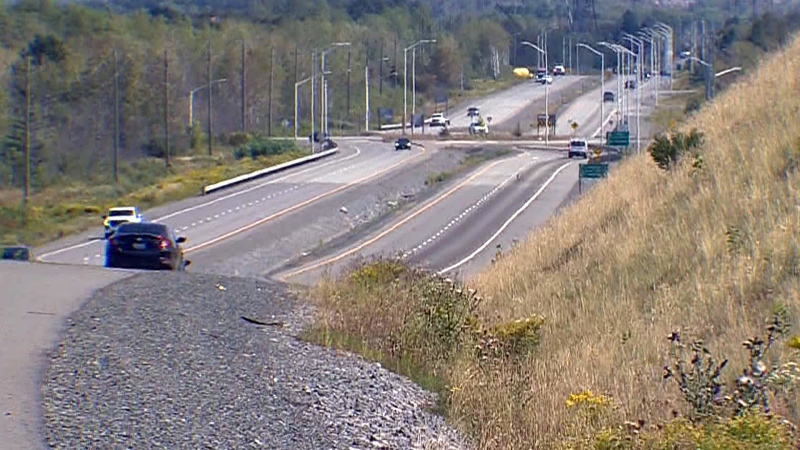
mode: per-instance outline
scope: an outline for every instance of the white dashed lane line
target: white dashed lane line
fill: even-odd
[[[406,251],[402,254],[402,258],[408,258],[432,243],[457,224],[473,211],[477,209],[503,188],[508,182],[517,177],[518,174],[525,170],[539,158],[534,156],[530,162],[517,171],[512,175],[504,180],[481,198],[475,203],[464,210],[433,235],[410,250]]]
[[[218,214],[214,214],[213,217],[206,217],[205,220],[201,220],[191,223],[191,225],[180,227],[180,230],[185,231],[189,229],[212,221],[228,214],[232,214],[236,211],[240,211],[267,201],[290,193],[298,189],[304,185],[311,183],[318,182],[324,178],[343,173],[359,166],[355,165],[348,166],[333,172],[328,173],[310,180],[302,185],[300,184],[295,184],[288,188],[278,192],[265,196],[260,199],[255,200],[251,202],[244,203],[232,209],[228,209]]]

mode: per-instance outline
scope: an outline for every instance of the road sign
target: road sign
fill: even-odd
[[[571,125],[571,127],[573,130],[573,131],[577,130],[578,126],[579,127],[578,123],[573,121]]]
[[[630,133],[626,131],[612,131],[608,133],[607,142],[607,146],[618,147],[628,147],[630,144]]]
[[[604,178],[607,176],[608,170],[608,163],[599,163],[595,164],[579,164],[579,178],[595,179]]]

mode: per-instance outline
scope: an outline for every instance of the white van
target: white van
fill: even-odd
[[[586,139],[580,138],[574,138],[570,140],[569,147],[568,157],[570,158],[577,157],[588,158],[588,143]]]

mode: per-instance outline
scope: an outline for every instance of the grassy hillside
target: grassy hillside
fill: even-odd
[[[469,290],[389,261],[362,266],[342,279],[325,282],[314,294],[326,311],[314,336],[388,361],[397,369],[446,394],[443,406],[450,420],[474,435],[482,449],[552,448],[565,443],[577,448],[798,448],[792,427],[800,423],[797,358],[800,290],[800,41],[796,38],[764,62],[758,70],[699,111],[678,133],[696,129],[705,136],[696,152],[669,170],[661,170],[647,154],[629,159],[599,185],[468,284],[484,297],[479,302]],[[664,379],[665,366],[685,381],[683,394],[674,378]],[[754,384],[735,384],[742,370]],[[771,418],[755,405],[767,401]],[[757,336],[755,342],[749,351],[742,342]],[[727,366],[714,373],[727,357]]]

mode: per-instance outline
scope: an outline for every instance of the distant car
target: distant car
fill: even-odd
[[[105,266],[116,268],[136,268],[156,270],[184,270],[188,263],[184,258],[184,252],[180,245],[186,241],[185,237],[176,237],[173,230],[163,224],[148,222],[126,223],[119,226],[107,241],[105,252]]]
[[[570,158],[577,157],[588,158],[588,143],[586,139],[577,138],[575,139],[571,139],[569,145],[568,157]]]
[[[110,208],[107,215],[103,216],[104,222],[105,237],[107,237],[113,233],[115,228],[124,223],[139,223],[144,221],[144,217],[137,206],[127,206],[125,207],[118,207]]]
[[[541,77],[541,78],[537,80],[540,84],[552,84],[553,82],[553,77],[550,75],[546,74]]]
[[[627,80],[625,83],[625,88],[628,89],[635,89],[636,87],[636,81],[634,80]]]
[[[610,91],[605,91],[603,94],[603,101],[606,102],[614,102],[615,100],[615,96],[614,92]]]
[[[566,74],[566,70],[564,66],[562,65],[555,65],[553,69],[553,75],[556,76],[562,76]]]
[[[474,106],[471,107],[470,106],[467,112],[467,117],[474,117],[480,115],[480,110],[478,107]]]
[[[395,150],[410,150],[411,148],[411,142],[408,138],[402,137],[395,142]]]
[[[468,130],[470,135],[481,134],[488,134],[488,126],[485,120],[479,117],[479,119],[471,123]]]
[[[450,120],[446,118],[443,113],[433,113],[430,119],[430,127],[445,127],[450,125]]]
[[[0,259],[4,260],[25,261],[33,261],[34,259],[33,251],[29,247],[23,246],[10,246],[8,247],[0,248]]]

